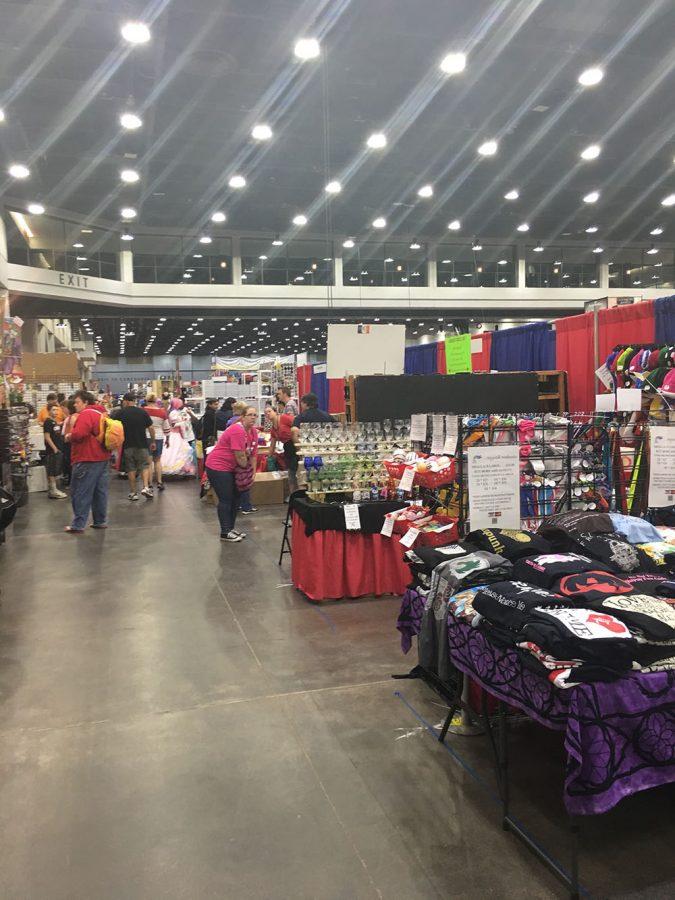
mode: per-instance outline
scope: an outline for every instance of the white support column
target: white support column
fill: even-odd
[[[516,258],[515,262],[516,274],[516,287],[521,288],[526,288],[526,272],[525,249],[524,245],[518,244],[516,247]]]
[[[242,264],[241,257],[240,238],[237,236],[232,236],[232,277],[233,285],[241,285],[242,281],[241,277],[242,273]]]
[[[607,290],[609,287],[609,264],[606,262],[601,262],[599,265],[598,277],[599,283],[599,288]]]
[[[437,263],[436,259],[427,259],[427,285],[430,287],[437,287]]]
[[[333,261],[334,285],[337,287],[343,285],[343,260],[342,256],[334,256]]]
[[[119,268],[120,280],[123,282],[133,282],[133,252],[130,250],[121,250],[119,253]]]

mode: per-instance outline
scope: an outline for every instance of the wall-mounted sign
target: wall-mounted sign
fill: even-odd
[[[54,273],[58,278],[58,283],[63,286],[85,288],[88,286],[88,276],[61,272]]]

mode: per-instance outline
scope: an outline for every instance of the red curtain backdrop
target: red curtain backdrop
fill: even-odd
[[[365,535],[358,532],[318,531],[307,537],[304,524],[297,514],[293,514],[292,535],[292,566],[291,575],[293,584],[311,599],[317,601],[329,599],[354,598],[371,594],[378,595],[389,593],[402,595],[411,579],[409,567],[404,563],[398,536],[387,538],[379,534]]]
[[[311,392],[311,379],[313,368],[311,365],[305,365],[297,367],[297,375],[299,395],[301,397],[305,394]]]
[[[446,356],[445,347],[445,341],[439,341],[437,344],[437,374],[447,374]]]
[[[477,341],[481,341],[481,350],[477,352],[472,351],[471,358],[472,372],[490,372],[490,358],[491,352],[492,332],[487,332],[481,335],[472,335],[472,342]]]
[[[613,347],[619,344],[653,343],[655,339],[655,324],[654,301],[648,300],[636,304],[625,306],[619,306],[609,309],[599,311],[598,320],[599,338],[598,342],[600,363],[604,362]]]
[[[568,375],[569,412],[590,412],[595,407],[593,317],[592,312],[556,320],[556,369],[567,371]]]
[[[340,414],[345,412],[346,408],[344,390],[344,378],[336,378],[334,379],[328,379],[329,396],[328,409],[329,414]]]

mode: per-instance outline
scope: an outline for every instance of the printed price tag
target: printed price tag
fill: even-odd
[[[393,533],[394,521],[393,514],[389,514],[385,516],[383,524],[380,532],[383,536],[390,537]]]
[[[411,417],[410,441],[420,441],[424,442],[426,440],[427,426],[427,414],[413,414]]]
[[[599,368],[595,370],[595,375],[609,391],[614,391],[614,383],[611,372],[605,364],[602,364]]]
[[[400,540],[400,544],[406,547],[411,548],[415,542],[420,533],[419,529],[411,527]]]
[[[458,416],[445,416],[445,441],[443,450],[444,454],[455,455],[458,437]]]
[[[360,530],[361,528],[359,509],[358,504],[345,504],[344,509],[345,524],[347,530]]]
[[[605,411],[614,412],[615,402],[615,396],[613,392],[606,394],[597,394],[595,397],[595,411]]]
[[[406,467],[402,476],[400,480],[398,488],[404,491],[410,491],[412,490],[415,471],[413,467]]]

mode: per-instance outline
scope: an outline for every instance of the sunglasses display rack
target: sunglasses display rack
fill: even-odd
[[[23,405],[19,405],[0,410],[0,461],[3,465],[3,474],[5,486],[14,496],[18,505],[22,505],[28,496],[27,483],[31,446],[29,438],[29,415],[27,407]]]

